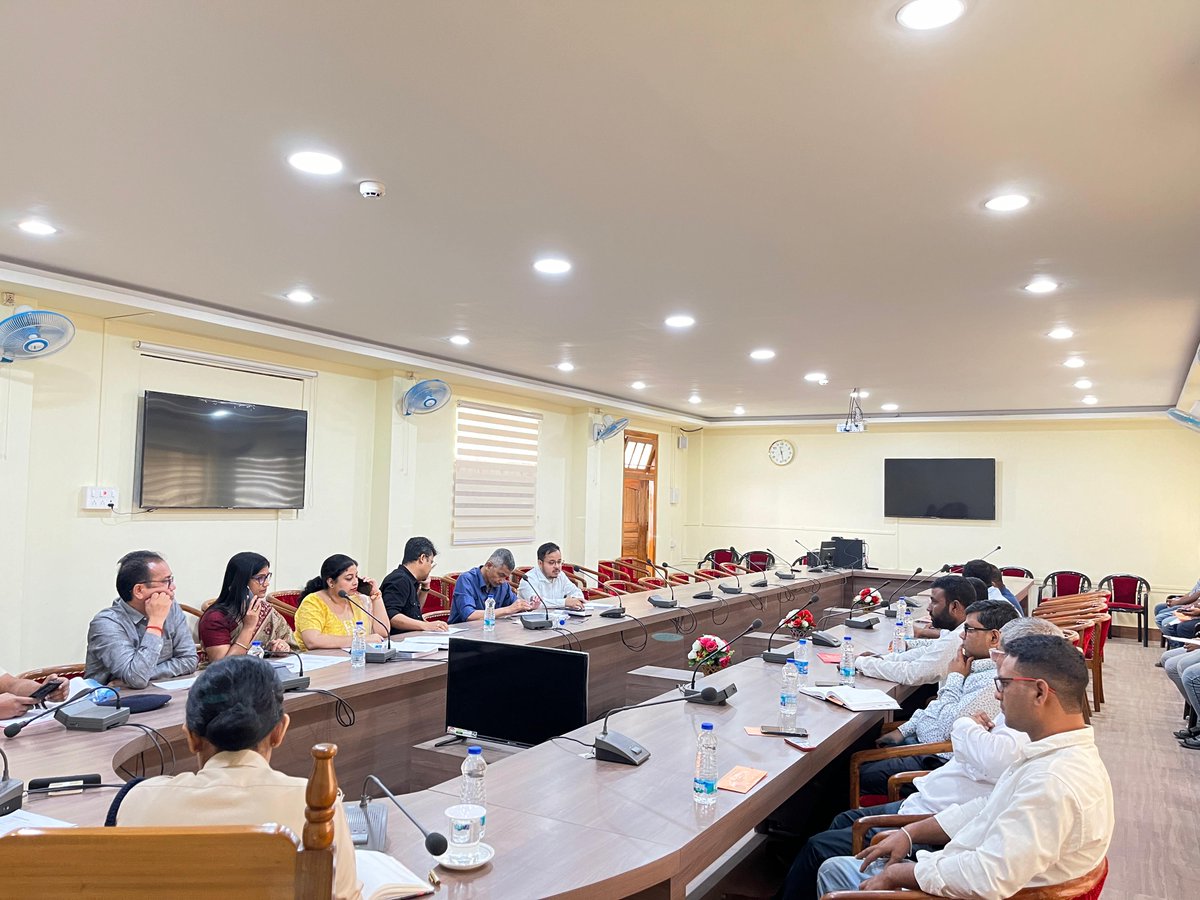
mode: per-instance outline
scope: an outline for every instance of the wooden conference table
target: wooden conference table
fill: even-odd
[[[442,895],[452,898],[618,897],[683,898],[686,885],[820,770],[882,719],[883,713],[853,713],[816,699],[801,697],[798,721],[810,734],[804,753],[779,738],[747,736],[743,728],[776,722],[780,667],[742,656],[743,661],[705,680],[718,687],[735,681],[739,690],[725,707],[678,703],[619,713],[610,722],[611,729],[636,738],[653,754],[640,768],[582,758],[586,748],[561,738],[509,756],[489,766],[487,842],[498,851],[492,863],[471,873],[440,871]],[[445,829],[444,809],[457,800],[455,779],[428,787],[410,779],[412,746],[444,732],[445,662],[434,660],[375,665],[359,671],[339,664],[312,672],[312,687],[334,691],[353,705],[357,719],[350,729],[336,725],[331,699],[319,694],[289,694],[285,704],[294,724],[272,760],[275,768],[306,777],[311,764],[307,749],[319,741],[336,742],[338,779],[349,799],[357,796],[363,776],[372,772],[398,791],[415,791],[402,799],[427,828]],[[641,627],[633,623],[594,617],[569,626],[576,645],[590,654],[589,705],[593,719],[624,702],[624,673],[646,664],[682,668],[690,642],[702,632],[734,637],[760,616],[768,628],[815,590],[821,594],[812,610],[844,605],[858,590],[891,580],[893,589],[909,574],[858,570],[781,582],[771,573],[766,587],[752,589],[743,575],[743,593],[705,601],[688,600],[697,586],[676,587],[677,609],[652,608],[643,593],[624,597],[626,609],[644,623],[649,637],[640,653]],[[116,772],[143,754],[152,773],[159,759],[148,738],[135,729],[119,728],[102,733],[67,732],[49,716],[3,744],[14,776],[21,779],[98,772],[106,784],[123,780]],[[721,791],[714,809],[698,814],[690,794],[697,731],[704,720],[715,723],[720,771],[742,764],[769,773],[746,795]],[[93,792],[26,800],[26,809],[83,825],[101,825],[113,792]],[[180,691],[167,706],[130,720],[156,728],[170,741],[180,761],[175,771],[194,768],[181,732],[186,692]],[[422,875],[434,865],[416,831],[398,810],[391,810],[388,851]],[[568,639],[554,632],[530,631],[501,621],[490,636],[471,622],[462,637],[562,647]],[[892,637],[886,621],[872,631],[853,631],[857,648],[883,651]],[[813,681],[834,680],[834,667],[813,659]],[[601,728],[595,721],[570,735],[588,744]],[[861,677],[860,682],[902,696],[906,688]],[[679,641],[653,639],[694,625],[696,630]],[[1013,581],[1014,594],[1025,597],[1032,583]],[[929,585],[923,578],[904,592],[912,596]]]

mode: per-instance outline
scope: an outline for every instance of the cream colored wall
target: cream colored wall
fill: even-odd
[[[877,426],[860,435],[838,435],[830,427],[732,430],[707,429],[693,445],[691,490],[699,492],[685,527],[685,555],[692,561],[713,547],[734,544],[741,550],[770,545],[782,553],[800,552],[795,537],[812,546],[833,535],[864,538],[869,544],[871,565],[885,568],[932,568],[978,556],[1000,544],[1004,549],[990,558],[1000,564],[1023,565],[1041,576],[1054,569],[1075,568],[1094,578],[1123,570],[1148,577],[1158,594],[1191,587],[1200,574],[1197,540],[1200,530],[1200,436],[1170,423],[1165,417],[1149,420]],[[883,518],[883,460],[888,457],[993,457],[997,460],[998,516],[995,522],[959,522]],[[770,463],[766,450],[780,436],[794,441],[796,460],[784,468]]]

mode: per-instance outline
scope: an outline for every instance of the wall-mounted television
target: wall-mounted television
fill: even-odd
[[[299,509],[304,507],[307,430],[307,412],[302,410],[146,391],[140,408],[137,470],[138,504],[144,508]]]
[[[449,642],[446,694],[446,727],[475,731],[479,738],[527,746],[532,746],[587,724],[588,653],[541,647],[532,647],[452,637]],[[519,691],[504,702],[505,691],[496,687],[520,685]]]
[[[928,518],[982,520],[996,520],[996,460],[984,458],[949,458],[945,459],[885,459],[884,484],[884,516],[891,518]]]

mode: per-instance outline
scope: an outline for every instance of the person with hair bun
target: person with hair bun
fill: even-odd
[[[282,743],[290,721],[283,709],[283,689],[271,664],[249,655],[227,656],[203,670],[188,694],[184,730],[189,749],[197,755],[200,771],[131,782],[114,798],[106,824],[123,826],[232,825],[283,824],[299,837],[304,831],[307,781],[270,768],[271,752]],[[334,899],[353,900],[361,896],[351,835],[340,798],[334,809]]]
[[[305,596],[295,614],[295,636],[302,649],[343,649],[350,648],[356,621],[363,621],[369,644],[388,638],[388,629],[378,623],[388,621],[389,617],[379,588],[373,580],[358,577],[357,561],[343,554],[335,554],[324,561],[319,575],[308,582],[304,589]],[[342,597],[342,592],[350,595],[358,605],[370,611],[380,621],[376,623],[360,609]]]

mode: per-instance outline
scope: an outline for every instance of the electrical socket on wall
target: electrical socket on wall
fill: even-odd
[[[118,503],[118,492],[116,487],[94,486],[90,486],[82,488],[82,509],[87,510],[115,510]]]

